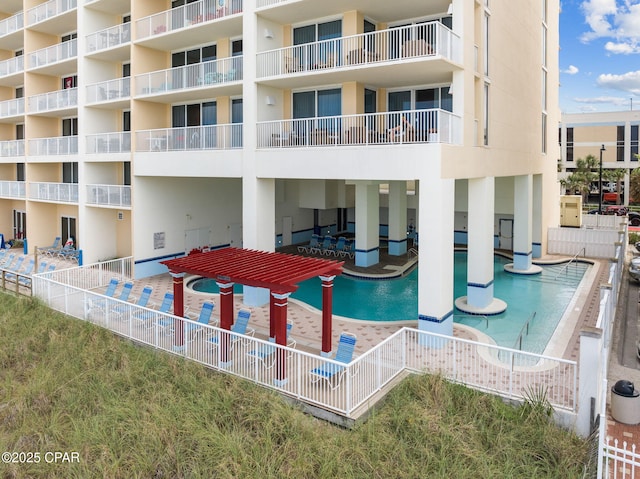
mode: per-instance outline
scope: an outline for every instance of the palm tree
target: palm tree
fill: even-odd
[[[605,175],[604,175],[607,181],[614,182],[616,183],[616,194],[617,192],[616,200],[616,204],[620,205],[621,199],[621,194],[622,180],[626,174],[626,170],[621,168],[615,169],[607,169]]]
[[[583,159],[578,159],[576,162],[576,167],[573,173],[572,173],[563,179],[559,180],[561,185],[572,194],[578,192],[583,198],[583,202],[586,202],[586,200],[590,191],[590,184],[598,180],[598,174],[594,170],[599,168],[599,162],[594,155],[589,154]]]
[[[636,200],[640,200],[640,167],[633,169],[630,175],[629,188],[629,193],[630,199]]]

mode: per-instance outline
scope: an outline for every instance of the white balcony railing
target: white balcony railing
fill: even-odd
[[[213,21],[224,17],[242,12],[243,0],[226,0],[222,2],[219,0],[202,0],[168,10],[141,19],[136,22],[137,32],[137,39],[141,39],[192,26],[199,23]]]
[[[39,113],[61,109],[77,107],[77,88],[72,88],[70,89],[65,89],[32,96],[28,98],[29,113]]]
[[[64,155],[78,153],[78,136],[61,136],[63,137],[39,138],[29,140],[29,154],[33,156]]]
[[[62,183],[40,182],[29,182],[29,198],[34,200],[76,203],[78,202],[78,183]]]
[[[87,51],[90,52],[98,51],[118,46],[127,43],[131,41],[131,23],[122,23],[110,28],[104,29],[86,36],[86,41]]]
[[[25,155],[25,139],[20,139],[18,140],[10,140],[0,141],[0,157],[16,157]]]
[[[25,98],[15,98],[17,99],[6,100],[0,102],[0,118],[15,116],[24,114],[25,110]]]
[[[123,207],[131,207],[131,186],[121,185],[89,184],[91,185],[86,185],[87,190],[87,203],[89,204],[106,206]]]
[[[326,146],[410,144],[419,143],[437,143],[460,144],[461,118],[453,113],[439,109],[432,109],[326,117],[280,120],[257,123],[257,148],[309,147]]]
[[[131,136],[130,132],[112,132],[108,133],[91,134],[86,136],[86,154],[112,153],[125,153],[131,151]]]
[[[92,84],[87,86],[87,103],[93,103],[121,99],[130,97],[130,77],[124,77]]]
[[[317,42],[302,44],[259,53],[257,57],[257,78],[295,73],[308,72],[384,62],[400,61],[418,58],[433,57],[440,57],[459,62],[460,54],[460,38],[440,22],[434,21],[415,25],[395,28]]]
[[[136,132],[136,151],[142,152],[157,151],[207,150],[218,149],[234,149],[242,147],[242,124],[228,124],[188,127],[169,128],[165,129],[144,130]]]
[[[63,61],[69,59],[77,57],[77,39],[71,39],[73,40],[63,42],[32,52],[29,58],[29,67],[32,68],[44,66]]]
[[[2,77],[25,71],[24,70],[24,56],[20,55],[6,60],[0,61],[0,77]]]
[[[274,5],[290,0],[256,0],[256,8],[260,8]]]
[[[207,87],[242,80],[242,56],[237,56],[216,60],[141,74],[135,76],[136,94],[141,95],[160,94],[169,91],[176,91]]]
[[[26,190],[24,181],[0,181],[0,197],[9,198],[26,198]]]
[[[23,12],[19,12],[14,15],[10,17],[4,19],[0,21],[0,37],[10,34],[24,28],[24,16]]]
[[[47,20],[77,7],[77,0],[52,0],[27,10],[27,20],[29,26]]]

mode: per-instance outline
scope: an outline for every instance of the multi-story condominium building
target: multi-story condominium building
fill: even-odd
[[[561,155],[559,161],[560,177],[565,177],[575,170],[577,161],[591,155],[602,162],[604,177],[602,194],[621,192],[619,202],[628,205],[631,199],[629,195],[630,189],[622,187],[629,184],[629,175],[632,170],[638,167],[640,111],[628,110],[630,111],[598,112],[567,114],[562,114],[559,136]],[[606,181],[606,170],[617,169],[625,170],[623,184],[614,188],[608,187],[611,181]],[[600,185],[594,185],[594,193],[598,189]]]
[[[355,234],[355,264],[366,267],[378,263],[382,236],[391,255],[405,254],[419,231],[419,325],[424,329],[446,332],[452,329],[454,242],[469,245],[468,295],[457,304],[474,312],[490,312],[501,307],[493,295],[493,247],[514,251],[514,272],[530,272],[533,257],[546,253],[546,229],[558,223],[557,151],[558,1],[422,0],[62,0],[3,0],[0,4],[0,229],[8,236],[25,237],[32,246],[50,244],[54,236],[74,236],[85,263],[132,254],[137,278],[166,271],[160,262],[200,247],[234,246],[271,251],[281,245],[307,242],[313,233]]]

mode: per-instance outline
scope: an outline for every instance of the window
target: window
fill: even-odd
[[[77,75],[73,76],[62,77],[62,89],[68,89],[77,87]]]
[[[68,162],[66,163],[62,163],[62,183],[71,183],[78,184],[78,162]]]
[[[217,124],[217,106],[215,101],[200,104],[176,105],[172,105],[172,127],[177,129],[173,132],[173,141],[174,149],[184,149],[186,145],[190,149],[199,149],[203,147],[214,147],[216,144],[216,128],[200,128],[203,126],[212,126]]]
[[[122,65],[122,76],[123,78],[130,77],[131,71],[130,67],[131,67],[130,63],[125,63],[123,64]]]
[[[483,111],[483,145],[488,146],[489,138],[489,127],[488,129],[489,123],[489,84],[485,82],[484,86]]]
[[[15,89],[15,98],[22,98],[24,95],[24,89],[23,87],[19,87]]]
[[[62,119],[62,136],[78,136],[78,120],[79,119],[75,118]]]
[[[617,132],[616,155],[616,160],[620,162],[620,161],[624,161],[624,157],[625,135],[624,136],[625,129],[625,125],[617,125]]]
[[[25,180],[25,164],[23,163],[17,163],[16,166],[16,180],[24,182]]]
[[[123,185],[130,186],[131,184],[131,163],[129,162],[123,162]]]
[[[293,93],[293,119],[341,116],[341,89],[332,89],[315,91],[299,92]],[[297,122],[298,136],[304,136],[315,129],[330,130],[337,128],[341,128],[339,118],[331,120],[325,120],[305,122]]]
[[[484,65],[484,75],[487,76],[489,75],[489,59],[488,61],[489,53],[489,15],[485,12],[484,19],[484,32],[483,30],[484,38],[483,53],[484,53],[483,57]]]
[[[78,249],[78,243],[76,233],[76,218],[63,216],[61,218],[61,229],[62,243],[65,244],[69,238],[73,238],[74,242],[75,248]]]
[[[293,45],[303,45],[341,37],[342,33],[342,20],[333,21],[299,27],[293,29]],[[338,44],[331,42],[327,42],[316,46],[316,48],[312,47],[296,49],[296,56],[298,56],[300,61],[309,66],[316,65],[328,65],[333,63],[334,57],[339,57]]]
[[[542,142],[541,146],[543,155],[544,154],[546,154],[547,146],[547,114],[543,112],[542,115],[541,129],[542,131]]]
[[[190,50],[176,52],[172,53],[172,67],[177,67],[215,60],[217,57],[217,46],[213,44]]]
[[[16,50],[14,56],[17,57],[22,56],[24,52],[23,51],[21,48],[20,50]]]
[[[77,33],[70,33],[72,34],[64,35],[61,38],[61,42],[67,42],[77,38]]]
[[[574,130],[571,126],[566,129],[567,138],[566,143],[566,162],[573,162],[574,158],[573,159],[574,153]]]
[[[24,124],[17,124],[16,127],[16,139],[21,140],[25,138],[24,134],[25,132],[24,128]]]
[[[639,152],[639,125],[631,125],[630,130],[631,135],[630,148],[630,157],[631,161],[638,161],[637,156]]]

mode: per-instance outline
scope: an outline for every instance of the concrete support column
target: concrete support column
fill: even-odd
[[[379,184],[362,181],[356,182],[356,224],[355,228],[356,234],[356,239],[355,262],[356,266],[367,267],[379,263]]]
[[[423,228],[420,238],[420,245],[418,279],[418,326],[420,330],[448,335],[453,335],[454,238],[455,181],[450,179],[430,179],[427,185],[420,184],[419,207],[420,223]]]
[[[533,187],[533,180],[531,175],[523,175],[514,177],[514,220],[513,243],[513,263],[506,264],[504,268],[507,272],[519,274],[537,274],[542,272],[541,267],[532,264],[532,223],[533,213],[532,209]]]
[[[272,252],[275,250],[275,179],[243,178],[243,245],[236,246]],[[243,286],[243,303],[249,306],[260,307],[269,303],[269,289]]]
[[[532,218],[532,258],[540,258],[542,255],[542,236],[543,232],[542,223],[543,200],[542,196],[542,175],[533,175],[532,182],[532,203],[533,207]]]
[[[175,351],[180,351],[184,350],[184,329],[183,322],[180,318],[184,317],[184,288],[183,284],[185,273],[176,273],[170,272],[173,281],[174,303],[174,322],[174,342],[172,348]]]
[[[389,185],[389,214],[388,237],[388,251],[390,255],[395,255],[399,256],[405,254],[407,250],[407,189],[405,181],[392,181]]]
[[[335,275],[330,276],[320,276],[322,284],[322,330],[321,351],[321,355],[328,356],[331,354],[332,340],[332,302],[333,282]]]
[[[220,328],[227,330],[230,330],[233,323],[234,310],[233,291],[233,287],[234,283],[228,282],[218,282],[216,283],[220,290]],[[219,362],[222,367],[227,367],[231,365],[230,354],[230,334],[222,332],[219,336],[219,342],[218,346],[219,352]]]
[[[471,314],[497,314],[506,310],[506,303],[493,297],[494,285],[494,227],[495,179],[491,177],[468,179],[468,216],[469,234],[467,263],[467,295],[456,299],[455,304],[458,309]]]
[[[271,292],[274,308],[274,316],[271,320],[275,325],[275,330],[276,343],[283,346],[287,345],[287,332],[286,330],[287,318],[288,298],[291,293],[283,293]],[[275,371],[274,385],[281,387],[287,384],[288,380],[286,377],[286,351],[280,348],[277,352]]]
[[[595,415],[602,411],[602,406],[598,401],[601,396],[599,392],[600,387],[606,387],[606,378],[602,378],[602,374],[600,361],[603,344],[603,332],[600,328],[586,327],[580,331],[580,356],[578,364],[579,368],[578,377],[579,382],[578,387],[579,391],[577,409],[576,431],[582,438],[590,435]]]

